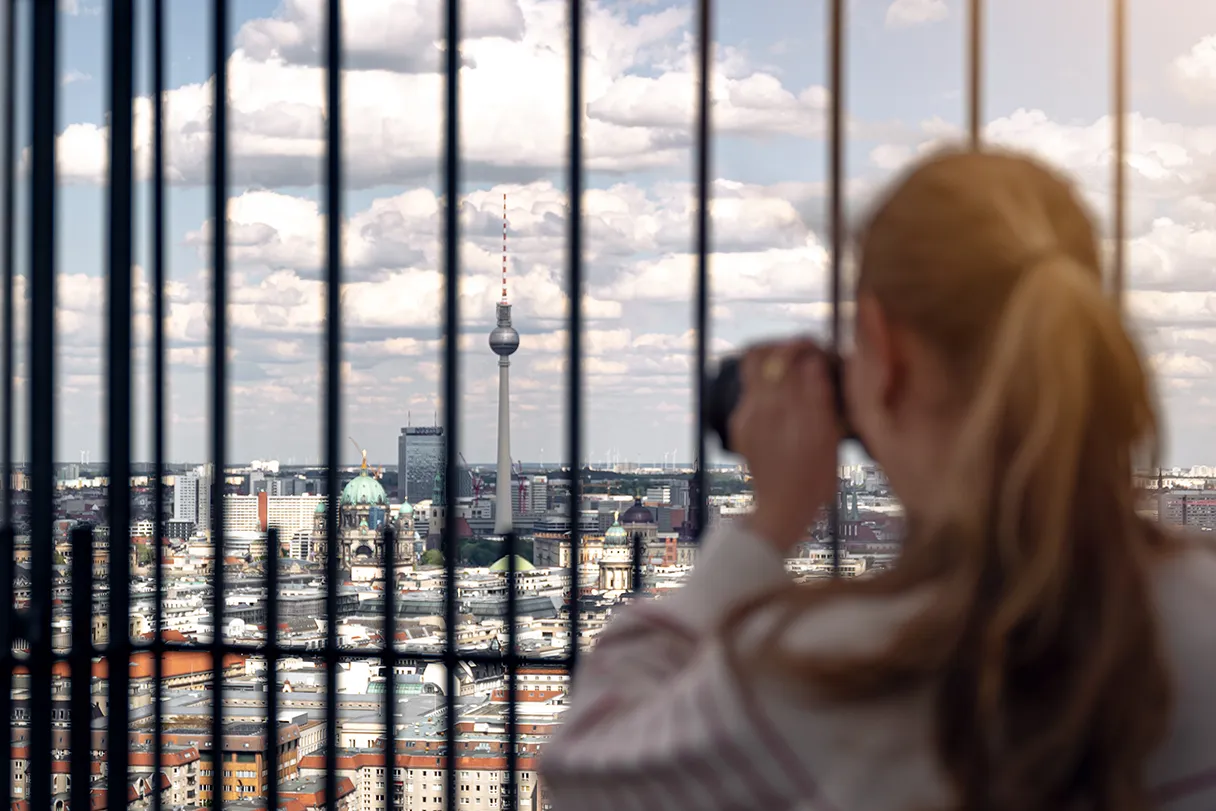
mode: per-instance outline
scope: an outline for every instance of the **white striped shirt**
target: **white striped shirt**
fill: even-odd
[[[609,625],[575,678],[572,705],[542,757],[542,777],[557,811],[853,811],[898,811],[950,806],[952,798],[936,760],[930,687],[913,694],[859,705],[817,704],[783,685],[774,675],[755,671],[736,677],[714,630],[735,606],[787,582],[782,558],[772,546],[732,524],[709,533],[689,583],[670,597],[631,606]],[[1176,710],[1171,736],[1150,765],[1149,778],[1163,807],[1179,811],[1216,808],[1216,553],[1197,545],[1160,564],[1156,589],[1165,648],[1174,666]],[[924,598],[915,595],[888,601],[839,600],[796,622],[788,632],[800,648],[850,653],[879,648]],[[751,633],[774,618],[761,612]]]

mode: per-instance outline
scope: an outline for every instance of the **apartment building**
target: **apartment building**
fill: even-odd
[[[168,781],[162,799],[162,806],[191,806],[200,803],[200,771],[201,759],[198,747],[164,747],[160,764],[160,771]],[[154,753],[150,746],[132,747],[129,757],[129,762],[133,773],[147,775],[153,771]]]

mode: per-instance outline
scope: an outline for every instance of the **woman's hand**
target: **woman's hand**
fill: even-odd
[[[825,502],[833,496],[837,487],[837,451],[841,437],[827,361],[823,352],[813,341],[799,340],[753,348],[742,360],[742,396],[728,426],[733,442],[749,465],[756,507],[750,523],[753,529],[784,552],[800,541]]]

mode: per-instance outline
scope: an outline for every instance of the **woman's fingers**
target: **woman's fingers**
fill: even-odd
[[[757,347],[746,355],[741,368],[743,392],[730,428],[736,446],[747,460],[751,471],[756,510],[752,519],[761,532],[783,548],[801,537],[822,500],[819,480],[834,476],[835,454],[832,441],[836,431],[832,410],[833,399],[826,355],[812,341],[800,340]]]
[[[748,350],[742,360],[741,369],[741,377],[743,388],[765,386],[771,387],[785,382],[796,363],[807,357],[822,356],[823,352],[815,342],[809,339],[798,339],[787,341],[757,345]]]
[[[753,347],[744,357],[741,366],[742,396],[729,428],[736,449],[753,464],[760,455],[783,454],[804,442],[805,421],[821,421],[820,402],[830,402],[830,395],[814,394],[813,388],[827,384],[824,354],[813,341],[802,339]]]

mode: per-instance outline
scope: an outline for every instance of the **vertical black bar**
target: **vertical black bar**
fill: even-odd
[[[213,238],[212,287],[212,419],[211,528],[214,560],[212,604],[212,776],[212,808],[223,809],[223,730],[224,724],[223,681],[225,585],[224,558],[224,490],[227,412],[227,358],[226,353],[227,299],[226,202],[228,171],[227,105],[228,81],[227,59],[228,15],[228,0],[216,0],[213,4],[212,57],[215,71],[213,104],[212,201]]]
[[[52,620],[52,560],[54,505],[55,330],[54,325],[56,260],[55,255],[57,67],[57,8],[54,2],[33,3],[32,98],[30,240],[30,435],[32,586],[31,615],[27,635],[30,646],[30,706],[32,719],[47,719],[51,712]],[[46,723],[30,724],[29,797],[31,809],[51,808],[51,725]]]
[[[0,740],[12,741],[11,705],[13,624],[13,507],[12,502],[14,398],[15,305],[13,300],[14,282],[15,209],[16,73],[16,0],[8,0],[5,9],[4,116],[0,157],[4,162],[3,214],[0,236],[2,242],[0,260],[3,264],[3,380],[0,387],[4,420],[0,430],[0,493],[4,494],[0,526],[0,644],[4,645],[0,653]],[[11,801],[12,768],[11,757],[0,758],[0,779],[6,804]]]
[[[327,122],[326,172],[326,288],[327,292],[326,355],[326,410],[325,443],[329,509],[327,513],[327,559],[326,594],[327,614],[326,655],[325,800],[328,811],[336,809],[338,622],[338,467],[339,463],[341,328],[340,294],[341,286],[341,114],[341,0],[328,0],[326,35]]]
[[[152,380],[153,514],[155,550],[153,652],[153,716],[154,720],[153,761],[159,769],[163,760],[163,622],[165,511],[163,487],[165,454],[165,437],[164,422],[166,402],[165,348],[165,250],[164,99],[165,77],[164,72],[165,0],[152,0],[152,50],[151,55],[153,114],[152,261],[153,278],[152,293],[153,344],[152,349]],[[162,811],[163,793],[157,790],[153,796],[153,811]]]
[[[116,806],[125,808],[129,755],[127,743],[129,722],[130,586],[131,377],[132,261],[132,182],[134,62],[134,0],[110,0],[110,131],[108,223],[109,261],[107,460],[109,478],[108,511],[110,536],[109,651],[110,706],[109,725],[109,759],[108,778]]]
[[[3,381],[2,388],[4,421],[0,431],[0,451],[2,462],[0,490],[3,494],[3,526],[11,526],[13,518],[12,498],[14,399],[13,381],[14,375],[15,308],[13,300],[14,270],[16,131],[16,0],[6,2],[4,88],[4,104],[3,145],[0,149],[0,160],[4,161],[4,171],[2,245],[4,314],[3,319]],[[6,714],[4,722],[6,726],[11,722]]]
[[[632,540],[632,553],[631,592],[636,595],[642,594],[644,590],[643,567],[645,552],[645,545],[641,533],[634,533]]]
[[[93,571],[93,535],[91,526],[79,526],[71,531],[72,562],[71,635],[70,756],[71,784],[70,801],[73,808],[90,808],[91,757],[91,686],[93,646],[91,636]],[[120,743],[115,748],[127,748]],[[125,742],[125,738],[112,740]]]
[[[506,537],[507,557],[507,592],[506,596],[508,649],[507,654],[507,741],[506,766],[508,775],[506,796],[503,811],[515,811],[518,804],[518,728],[517,705],[518,646],[517,631],[518,626],[517,611],[517,564],[516,560],[517,536],[512,530]]]
[[[709,219],[711,80],[710,70],[713,47],[712,32],[712,0],[699,0],[698,39],[699,75],[697,113],[696,179],[698,204],[695,235],[697,255],[696,296],[694,316],[696,339],[696,409],[697,419],[695,449],[697,492],[698,535],[707,528],[709,521],[708,505],[710,486],[704,413],[707,391],[706,369],[708,360],[709,294],[708,258],[710,240],[710,223]]]
[[[395,735],[395,724],[397,703],[395,681],[396,651],[395,643],[397,547],[395,533],[391,526],[385,526],[383,537],[383,555],[385,563],[384,612],[382,663],[385,681],[385,705],[384,713],[386,733],[385,738],[385,800],[384,811],[395,811],[395,799],[393,795],[396,758]]]
[[[978,149],[981,145],[983,106],[982,101],[983,53],[982,49],[983,39],[983,0],[969,0],[967,57],[968,77],[968,131],[972,149]]]
[[[444,318],[444,424],[446,435],[445,493],[452,493],[458,478],[459,390],[459,266],[459,132],[460,0],[447,0],[445,27],[445,75],[446,79],[444,151],[444,201],[445,213],[444,250],[445,295]],[[457,646],[457,601],[456,564],[459,551],[455,520],[444,522],[442,541],[445,570],[445,642],[444,651],[446,704],[445,721],[445,808],[457,809],[457,686],[456,671],[459,660]]]
[[[14,568],[14,528],[10,525],[0,527],[0,643],[4,646],[0,651],[0,727],[8,738],[3,738],[12,741],[12,690],[14,658],[12,654],[14,640],[17,634],[15,627],[17,615],[13,608],[14,596],[13,572]],[[12,757],[1,757],[0,762],[0,783],[5,801],[12,803]]]
[[[844,67],[844,24],[845,0],[831,0],[829,7],[830,20],[829,73],[830,90],[829,151],[829,213],[831,253],[830,273],[831,317],[831,343],[834,351],[839,352],[841,335],[841,318],[843,251],[845,242],[843,202],[843,162],[844,142],[843,119]],[[839,577],[841,557],[839,526],[838,498],[834,498],[829,507],[829,530],[832,548],[832,574]]]
[[[568,254],[569,315],[567,439],[571,480],[570,489],[570,584],[569,622],[570,644],[569,659],[571,676],[577,664],[579,653],[579,594],[580,586],[582,475],[582,308],[583,283],[582,262],[583,114],[582,60],[583,22],[582,0],[570,0],[570,132],[568,181],[569,215]]]
[[[1112,0],[1112,31],[1113,87],[1112,112],[1114,127],[1113,191],[1114,195],[1113,226],[1114,250],[1112,288],[1118,306],[1122,309],[1124,302],[1125,276],[1126,200],[1126,110],[1127,100],[1126,77],[1126,0]]]
[[[266,792],[266,811],[277,811],[279,806],[280,737],[278,720],[279,710],[277,671],[279,660],[279,617],[277,597],[278,592],[280,545],[278,527],[269,527],[267,533],[267,552],[265,578],[266,592],[266,660],[267,706],[266,724],[267,768],[269,775]]]

